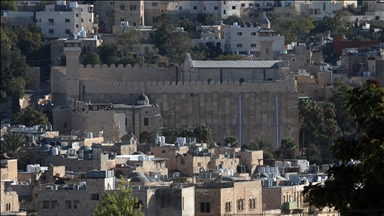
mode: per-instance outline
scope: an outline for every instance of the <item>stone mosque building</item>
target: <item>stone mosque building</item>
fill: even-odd
[[[58,106],[53,110],[53,128],[63,133],[68,133],[73,130],[87,131],[96,134],[103,132],[104,139],[108,141],[118,141],[121,136],[128,133],[140,137],[140,141],[145,141],[152,135],[170,128],[180,129],[187,128],[192,128],[198,125],[206,125],[211,128],[214,141],[223,143],[225,138],[231,135],[239,137],[243,144],[256,143],[257,138],[266,138],[272,144],[277,146],[283,137],[292,137],[294,141],[298,142],[299,125],[298,110],[298,94],[295,80],[287,78],[288,68],[285,61],[277,60],[271,60],[271,47],[261,47],[262,59],[270,59],[259,61],[202,61],[192,60],[190,54],[186,55],[185,62],[180,66],[171,66],[164,64],[135,66],[111,65],[84,66],[79,64],[79,56],[81,49],[77,40],[67,40],[65,50],[67,62],[66,66],[53,66],[51,72],[51,94],[53,103]]]

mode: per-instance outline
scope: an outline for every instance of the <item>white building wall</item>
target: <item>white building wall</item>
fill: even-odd
[[[72,11],[55,11],[55,5],[47,5],[45,11],[40,12],[36,12],[36,24],[42,28],[42,32],[46,35],[47,38],[66,38],[70,33],[75,32],[79,32],[82,26],[87,33],[93,33],[93,5],[80,5],[76,8],[72,8]]]

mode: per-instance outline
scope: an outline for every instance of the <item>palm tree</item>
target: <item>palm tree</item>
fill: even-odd
[[[237,147],[239,146],[239,142],[237,137],[233,136],[228,136],[230,137],[225,138],[225,144],[229,144],[233,147]]]
[[[329,152],[328,157],[330,161],[330,149],[332,146],[334,137],[335,137],[339,130],[339,127],[337,121],[333,119],[327,119],[325,125],[326,132],[328,136],[328,148]]]
[[[207,143],[209,144],[211,140],[211,129],[207,126],[203,125],[199,125],[195,127],[193,131],[197,139],[197,142],[202,142]]]
[[[336,116],[336,108],[334,103],[330,102],[327,102],[323,104],[324,115],[325,119],[334,119]]]
[[[10,133],[3,136],[4,140],[1,145],[1,151],[4,157],[11,159],[18,159],[21,155],[21,154],[26,152],[28,147],[24,144],[26,144],[26,139],[24,135],[20,133]]]
[[[292,139],[288,138],[283,138],[281,141],[281,145],[277,152],[283,159],[290,159],[295,158],[296,144]]]
[[[267,139],[263,138],[259,138],[256,140],[257,144],[255,150],[262,150],[263,152],[263,156],[265,159],[272,158],[273,158],[273,154],[271,154],[271,150],[272,150],[270,142]]]

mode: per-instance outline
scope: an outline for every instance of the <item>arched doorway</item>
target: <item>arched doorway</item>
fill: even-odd
[[[145,131],[141,133],[140,136],[139,141],[140,139],[140,143],[146,143],[150,142],[151,137],[150,133],[149,133]]]

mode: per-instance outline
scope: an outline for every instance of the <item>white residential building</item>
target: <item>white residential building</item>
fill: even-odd
[[[285,37],[278,34],[272,29],[271,30],[269,22],[266,18],[261,26],[256,26],[249,23],[245,24],[241,24],[235,23],[230,26],[221,25],[211,26],[200,26],[201,32],[200,37],[202,38],[193,40],[193,44],[212,42],[216,44],[219,43],[223,51],[226,52],[238,54],[254,55],[256,57],[260,57],[261,47],[265,46],[266,44],[270,44],[271,48],[271,55],[273,52],[273,56],[277,56],[284,48],[284,43]]]
[[[46,5],[45,10],[46,11],[36,12],[36,24],[42,28],[43,35],[44,33],[48,39],[63,38],[67,38],[70,34],[80,32],[82,28],[86,33],[90,34],[94,33],[95,28],[97,28],[97,24],[94,24],[94,20],[93,5],[83,4],[79,4],[76,2],[71,2],[67,6],[66,1],[62,1],[58,0],[56,5]]]
[[[336,12],[337,11],[341,9],[342,9],[343,5],[338,3],[335,2],[337,1],[321,0],[316,1],[302,0],[297,0],[295,3],[295,7],[297,12],[298,12],[302,15],[309,15],[315,20],[321,20],[325,17],[333,17]]]

